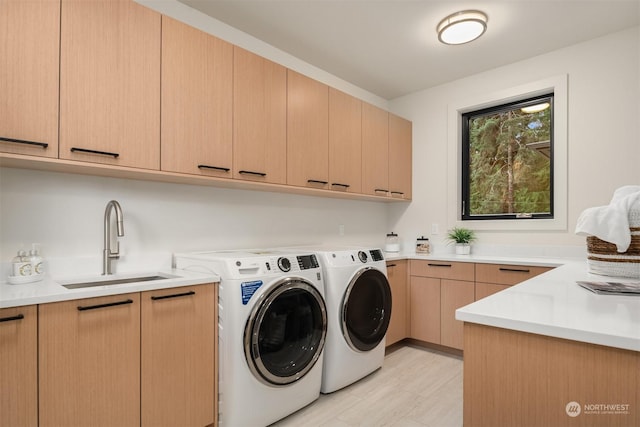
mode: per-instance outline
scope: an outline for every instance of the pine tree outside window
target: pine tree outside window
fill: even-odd
[[[554,94],[543,95],[462,114],[462,220],[553,218],[553,147],[553,106]]]

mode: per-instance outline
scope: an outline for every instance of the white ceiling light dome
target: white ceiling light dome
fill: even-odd
[[[465,10],[449,15],[440,22],[437,27],[438,38],[441,42],[446,44],[455,45],[467,43],[476,39],[482,35],[486,31],[488,18],[486,14],[477,10]]]

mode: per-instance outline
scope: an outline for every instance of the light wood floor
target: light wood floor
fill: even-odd
[[[462,427],[462,359],[430,350],[408,346],[401,346],[387,354],[382,368],[356,383],[329,395],[322,395],[315,402],[273,425],[279,427],[342,427],[351,426],[442,427]]]

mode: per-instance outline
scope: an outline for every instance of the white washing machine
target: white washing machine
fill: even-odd
[[[325,281],[325,298],[327,305],[328,327],[324,355],[324,360],[321,393],[330,393],[354,383],[383,366],[385,352],[385,337],[390,319],[392,303],[391,289],[387,278],[385,261],[381,249],[338,249],[334,250],[320,248],[315,251],[323,268]]]
[[[173,255],[177,269],[214,272],[221,277],[219,289],[219,425],[223,427],[259,427],[268,425],[308,405],[319,397],[322,379],[323,355],[327,329],[327,316],[324,294],[323,274],[316,255],[312,253],[274,253],[255,251],[240,252],[205,252]]]

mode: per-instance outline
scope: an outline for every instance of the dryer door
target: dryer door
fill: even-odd
[[[342,329],[343,335],[349,346],[354,350],[364,352],[372,350],[384,339],[390,320],[392,301],[390,285],[385,275],[379,270],[372,267],[367,267],[357,272],[349,284],[345,293],[342,306]]]
[[[300,278],[285,278],[276,283],[271,291],[261,295],[254,307],[246,324],[244,336],[244,349],[248,365],[255,377],[266,384],[280,386],[292,383],[303,377],[315,364],[324,348],[327,326],[326,306],[322,296],[310,282]]]

